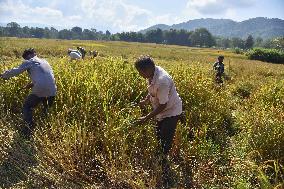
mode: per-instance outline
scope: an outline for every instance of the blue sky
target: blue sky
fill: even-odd
[[[179,23],[198,18],[222,18],[231,19],[236,21],[240,21],[256,17],[263,17],[284,19],[284,0],[70,0],[66,1],[62,0],[0,0],[0,22],[3,23],[14,21],[18,23],[31,23],[49,26],[54,26],[58,28],[71,28],[75,26],[79,26],[83,28],[95,28],[102,31],[109,30],[112,32],[131,31],[137,31],[146,28],[155,24],[166,24],[170,25]]]

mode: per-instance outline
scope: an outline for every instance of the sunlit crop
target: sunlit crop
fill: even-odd
[[[150,54],[158,64],[167,70],[173,78],[183,102],[187,121],[178,124],[170,159],[172,178],[172,185],[176,188],[265,188],[283,188],[284,142],[284,86],[283,82],[284,66],[269,64],[248,60],[244,56],[227,51],[149,44],[114,42],[67,41],[1,38],[0,43],[0,72],[21,64],[20,54],[24,48],[33,47],[37,50],[40,57],[46,58],[53,67],[58,89],[55,106],[51,110],[48,119],[41,121],[38,109],[35,113],[37,126],[32,140],[28,141],[20,135],[19,130],[23,125],[21,117],[21,109],[23,102],[29,91],[18,90],[29,82],[27,73],[7,81],[0,80],[0,187],[7,188],[125,188],[154,188],[161,175],[158,152],[159,145],[155,137],[154,120],[143,126],[135,126],[131,123],[151,109],[143,110],[130,104],[139,101],[146,93],[147,88],[145,80],[139,76],[133,65],[135,58],[142,54]],[[79,43],[88,50],[98,50],[100,55],[96,60],[89,57],[82,61],[71,61],[66,55],[66,49],[74,47]],[[214,84],[212,68],[212,64],[220,53],[225,56],[225,71],[228,76],[223,87]]]

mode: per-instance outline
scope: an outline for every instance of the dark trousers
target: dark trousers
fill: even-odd
[[[33,94],[30,94],[26,99],[24,103],[23,110],[23,118],[26,123],[27,123],[30,129],[33,129],[34,125],[33,118],[33,110],[38,104],[42,103],[43,105],[43,110],[42,115],[43,117],[47,116],[48,110],[53,104],[55,98],[54,96],[48,97],[39,97]]]
[[[163,185],[167,185],[170,179],[169,173],[170,171],[170,166],[168,161],[167,156],[172,146],[173,140],[174,137],[177,124],[180,117],[181,116],[172,116],[174,117],[169,117],[165,118],[162,120],[157,122],[157,128],[156,133],[158,141],[160,142],[162,153],[161,165],[163,170],[162,177],[162,181]]]
[[[160,142],[163,154],[166,155],[168,154],[171,148],[173,139],[174,137],[177,124],[178,120],[179,120],[179,116],[172,116],[174,117],[169,117],[165,118],[162,120],[157,122],[157,128],[156,133],[158,141]]]
[[[223,83],[222,76],[224,74],[218,73],[217,73],[215,77],[215,79],[216,83],[221,84]]]

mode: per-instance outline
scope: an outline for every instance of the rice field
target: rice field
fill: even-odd
[[[53,68],[58,89],[55,106],[51,110],[48,119],[40,120],[40,106],[35,113],[37,124],[33,139],[27,140],[18,132],[23,125],[21,109],[29,90],[18,90],[30,82],[26,73],[7,81],[0,80],[0,188],[119,188],[134,189],[155,188],[162,172],[156,152],[159,146],[154,133],[155,120],[143,126],[134,126],[130,123],[145,114],[145,110],[131,106],[131,102],[137,102],[147,94],[147,84],[134,68],[134,60],[142,54],[151,55],[157,64],[167,70],[174,79],[177,89],[182,99],[187,121],[178,124],[173,146],[170,153],[171,177],[172,188],[184,189],[189,188],[231,188],[244,189],[248,188],[279,189],[284,188],[284,65],[249,60],[243,55],[223,50],[151,44],[101,41],[85,41],[34,39],[0,38],[0,73],[20,64],[22,51],[29,47],[34,47],[40,57],[45,58]],[[223,88],[214,84],[213,64],[219,54],[226,56],[224,61],[226,77]],[[67,49],[81,46],[88,50],[98,50],[99,56],[94,59],[87,55],[86,59],[81,61],[71,61],[67,56]],[[146,111],[151,111],[150,106]]]

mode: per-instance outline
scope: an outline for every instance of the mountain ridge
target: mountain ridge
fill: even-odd
[[[235,37],[245,38],[249,35],[251,35],[256,38],[256,37],[260,37],[265,39],[277,37],[284,36],[284,20],[277,18],[255,17],[257,18],[250,18],[250,19],[238,22],[230,19],[221,19],[205,18],[190,20],[189,21],[171,25],[161,24],[154,25],[150,27],[140,31],[138,31],[142,33],[146,33],[147,31],[159,28],[163,30],[178,29],[178,30],[183,29],[190,31],[192,31],[198,28],[205,28],[209,30],[214,36],[226,37],[230,38]]]

